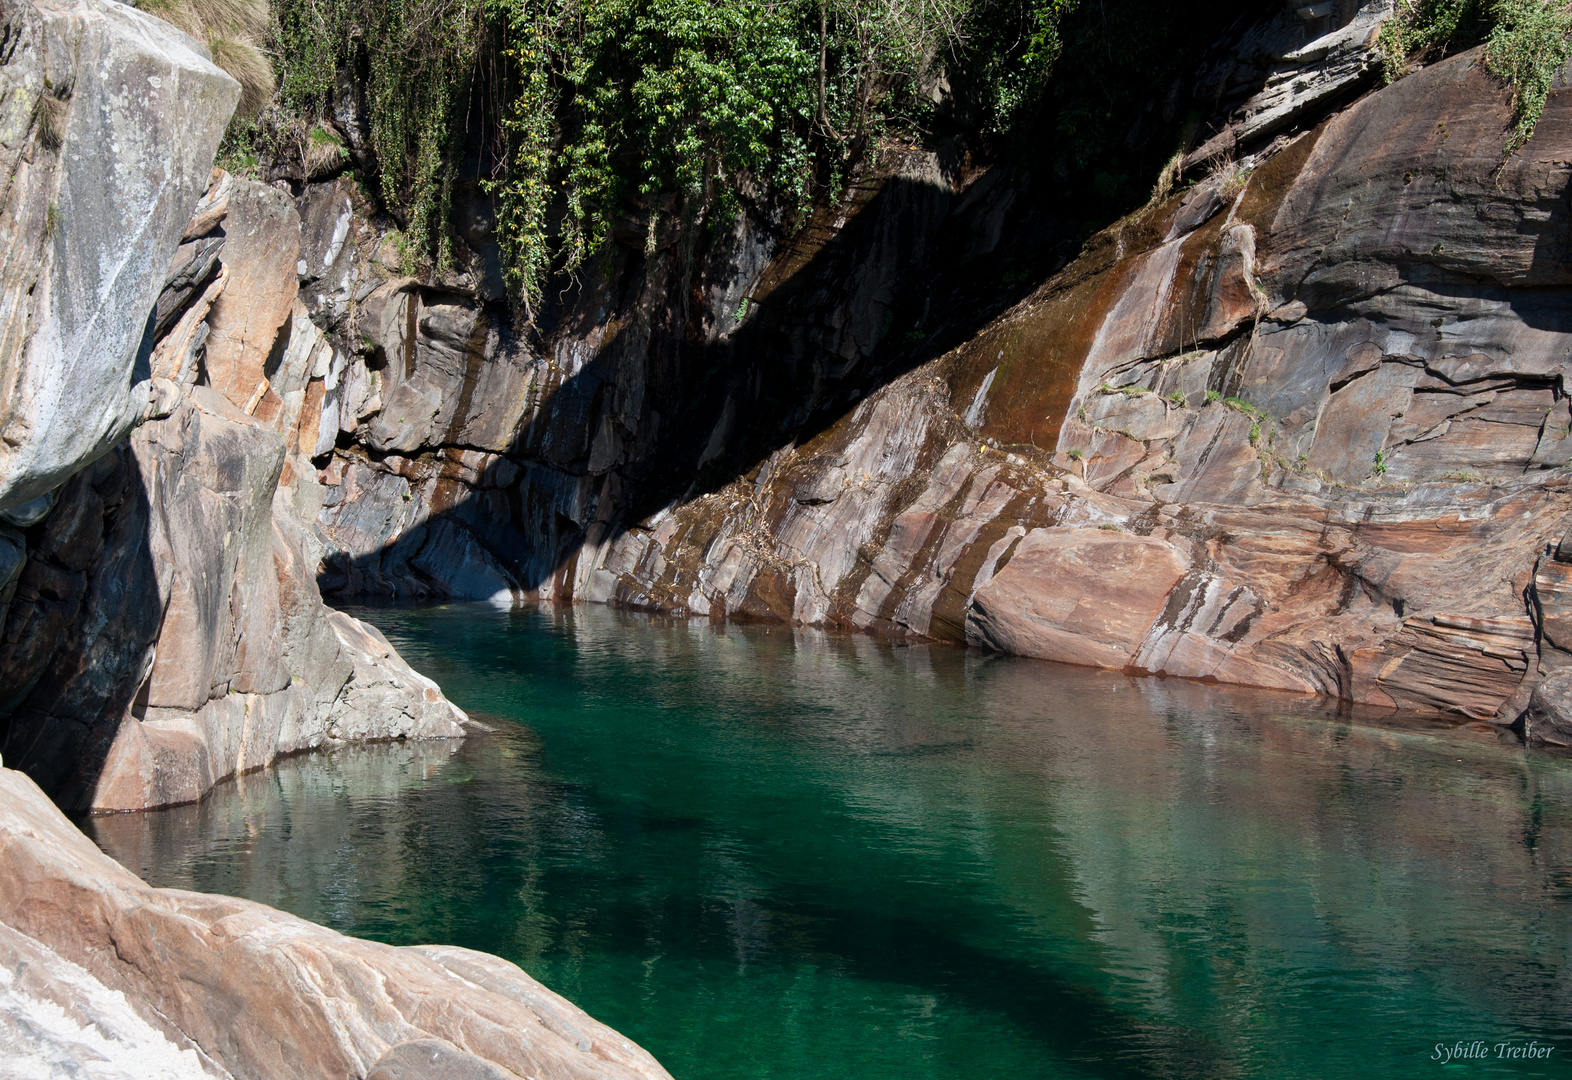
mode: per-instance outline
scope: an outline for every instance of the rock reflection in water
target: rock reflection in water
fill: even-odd
[[[186,809],[94,819],[100,844],[155,883],[242,894],[348,931],[401,943],[444,941],[499,952],[651,1049],[677,1077],[1406,1076],[1431,1067],[1434,1044],[1472,1039],[1554,1042],[1551,1060],[1472,1064],[1477,1075],[1566,1075],[1572,1043],[1572,771],[1566,763],[1442,725],[1349,718],[1314,700],[1072,669],[937,646],[902,646],[805,630],[676,623],[596,609],[509,613],[453,608],[371,613],[409,660],[465,707],[503,720],[498,734],[462,744],[401,744],[291,759]]]

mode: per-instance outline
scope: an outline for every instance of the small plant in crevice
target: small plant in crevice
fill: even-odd
[[[312,177],[336,170],[350,159],[350,152],[338,134],[321,124],[314,124],[307,130],[304,142],[304,170],[307,176]]]
[[[47,239],[52,239],[58,230],[60,222],[60,208],[58,202],[52,200],[46,208],[44,233]]]
[[[50,153],[58,153],[63,143],[69,105],[74,89],[71,84],[55,84],[46,78],[44,82],[44,90],[35,103],[34,121],[37,127],[39,144]]]
[[[1160,204],[1170,196],[1176,188],[1182,175],[1185,152],[1183,148],[1175,151],[1160,171],[1152,192],[1148,205]]]
[[[1377,451],[1374,460],[1374,474],[1377,476],[1385,476],[1388,470],[1387,459],[1385,451]]]

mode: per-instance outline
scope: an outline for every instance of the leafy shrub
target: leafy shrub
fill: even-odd
[[[1554,0],[1498,0],[1493,9],[1495,21],[1485,52],[1487,68],[1511,88],[1514,125],[1505,153],[1510,154],[1528,141],[1542,113],[1556,74],[1567,61],[1569,53],[1569,36],[1572,32],[1572,5]]]
[[[310,121],[326,115],[338,70],[362,82],[383,201],[405,221],[411,248],[444,261],[447,209],[465,125],[481,116],[488,187],[497,201],[499,234],[515,295],[531,310],[549,273],[578,268],[625,218],[637,220],[652,251],[666,228],[691,229],[704,220],[729,220],[745,197],[767,201],[791,214],[808,206],[819,191],[836,188],[886,130],[922,131],[944,78],[963,85],[997,128],[1039,92],[1058,52],[1057,21],[1077,0],[276,0],[281,112]]]

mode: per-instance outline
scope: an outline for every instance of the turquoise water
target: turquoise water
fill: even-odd
[[[514,612],[458,607],[368,612],[412,663],[499,731],[461,744],[399,744],[296,758],[221,788],[199,806],[94,820],[98,842],[153,883],[249,896],[347,932],[395,943],[447,942],[500,953],[652,1051],[679,1080],[867,1078],[1572,1076],[1572,763],[1438,725],[1371,726],[1299,698],[1086,671],[944,647],[906,646],[798,630],[672,622],[592,608]],[[1438,1061],[1436,1045],[1475,1042],[1552,1046],[1549,1059]]]

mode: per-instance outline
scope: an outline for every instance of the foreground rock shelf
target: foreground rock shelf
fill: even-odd
[[[542,986],[513,964],[467,949],[437,946],[393,947],[351,938],[251,901],[149,887],[94,847],[27,777],[0,767],[0,1059],[30,1060],[61,1068],[103,1066],[102,1075],[133,1077],[323,1078],[497,1080],[526,1077],[542,1080],[661,1080],[669,1076],[649,1054]]]

